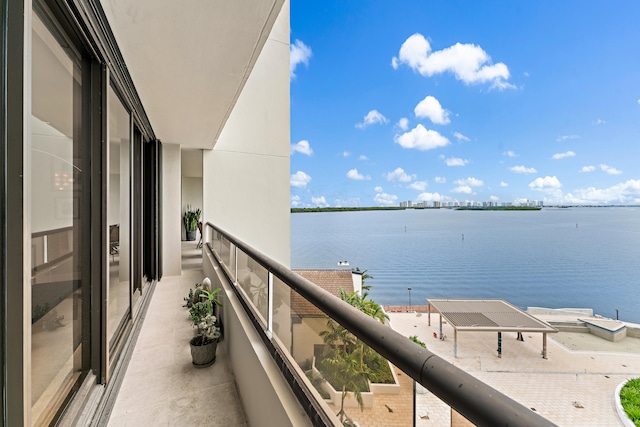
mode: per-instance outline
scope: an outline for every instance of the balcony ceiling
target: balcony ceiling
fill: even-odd
[[[179,144],[186,148],[212,149],[247,79],[280,11],[284,0],[254,0],[232,1],[194,0],[187,2],[171,0],[100,0],[135,86],[157,138],[164,143]]]

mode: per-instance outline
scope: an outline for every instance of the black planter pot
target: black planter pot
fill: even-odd
[[[203,345],[195,345],[201,343],[202,338],[199,334],[190,340],[190,344],[192,360],[193,365],[198,368],[203,368],[211,365],[215,362],[216,356],[216,352],[218,341],[217,339],[209,342]]]
[[[195,241],[196,239],[196,235],[197,231],[193,230],[195,231],[186,231],[186,240],[189,241]]]

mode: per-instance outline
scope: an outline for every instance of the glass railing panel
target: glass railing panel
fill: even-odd
[[[246,300],[259,316],[261,322],[266,329],[268,314],[268,274],[267,270],[246,254],[243,250],[237,249],[237,283],[244,294]]]
[[[220,255],[221,247],[220,242],[222,237],[221,233],[218,231],[212,228],[211,239],[209,243],[211,248],[218,259],[220,259],[221,253]]]
[[[360,426],[385,425],[413,425],[413,380],[359,340],[341,325],[330,318],[299,294],[291,290],[289,310],[291,318],[290,337],[290,351],[292,359],[300,366],[309,382],[318,392],[324,401],[324,406],[342,422],[350,420]],[[362,398],[362,405],[358,404],[357,393]],[[279,333],[278,337],[288,335]]]
[[[229,240],[224,237],[225,236],[221,236],[220,243],[220,253],[219,255],[222,263],[226,265],[228,267],[230,266],[229,261],[230,244]]]
[[[278,337],[281,344],[287,352],[292,353],[292,317],[291,306],[292,302],[291,295],[294,292],[283,282],[275,276],[273,278],[273,301],[272,314],[273,312],[272,328],[273,334]]]
[[[236,257],[236,248],[234,244],[227,240],[223,235],[220,242],[221,251],[219,256],[222,268],[223,268],[230,279],[231,283],[236,281],[236,265],[235,261]]]

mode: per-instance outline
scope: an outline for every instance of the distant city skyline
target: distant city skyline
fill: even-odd
[[[384,2],[292,1],[291,6],[291,207],[397,206],[403,201],[441,203],[470,201],[520,204],[526,199],[543,201],[545,205],[560,204],[584,205],[640,204],[640,58],[638,54],[640,3],[628,1],[612,4],[603,1],[523,2]]]

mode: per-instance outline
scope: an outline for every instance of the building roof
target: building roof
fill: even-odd
[[[534,317],[501,299],[488,300],[470,299],[429,299],[427,300],[457,331],[508,331],[531,332],[557,332],[557,330],[545,322]]]
[[[350,269],[341,269],[339,270],[292,270],[296,273],[334,295],[338,297],[341,287],[349,294],[354,291],[352,272]],[[292,291],[291,296],[291,312],[292,316],[307,317],[325,317],[326,315],[312,304],[301,296],[296,292]]]

